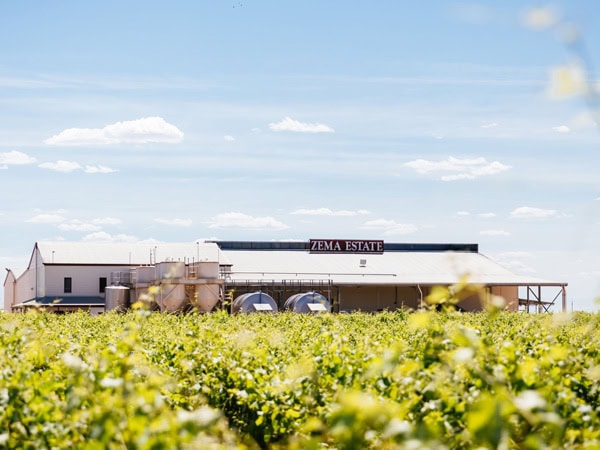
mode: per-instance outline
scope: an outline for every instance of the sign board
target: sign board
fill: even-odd
[[[384,251],[384,240],[359,240],[311,239],[309,242],[309,253],[348,253],[371,254],[382,254]]]
[[[263,304],[259,303],[254,303],[253,306],[256,311],[273,311],[273,309],[271,305],[267,303]]]
[[[308,309],[312,312],[326,312],[327,310],[325,306],[323,304],[319,303],[308,303],[307,305]]]

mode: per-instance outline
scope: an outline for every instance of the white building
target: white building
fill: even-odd
[[[186,299],[198,297],[198,292],[205,293],[210,290],[213,298],[222,295],[222,282],[218,277],[219,247],[213,243],[159,244],[125,243],[59,242],[39,242],[35,244],[27,269],[18,277],[9,269],[4,284],[4,311],[20,311],[32,307],[45,307],[59,312],[88,309],[93,313],[103,312],[109,299],[107,294],[113,286],[124,285],[130,289],[130,295],[134,301],[152,285],[162,286],[156,302],[162,310],[174,310],[180,308]]]
[[[505,297],[509,309],[547,311],[557,303],[566,311],[566,283],[544,280],[515,274],[479,253],[477,244],[402,244],[360,240],[311,240],[307,242],[275,242],[225,241],[173,244],[54,242],[36,242],[27,270],[19,276],[8,270],[4,285],[4,311],[20,311],[33,306],[44,306],[60,312],[84,308],[98,313],[124,302],[119,296],[126,289],[132,303],[152,285],[161,286],[155,305],[162,310],[171,311],[185,309],[191,304],[207,312],[224,300],[230,300],[243,294],[259,291],[269,294],[280,308],[290,296],[307,291],[317,291],[328,299],[333,311],[375,311],[420,307],[433,286],[447,286],[460,282],[465,276],[471,284],[483,286],[485,294]],[[461,301],[459,306],[465,310],[481,310],[483,299],[473,296]]]

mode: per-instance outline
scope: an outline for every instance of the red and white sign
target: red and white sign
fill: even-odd
[[[347,253],[370,254],[382,254],[384,251],[384,240],[343,240],[321,239],[311,239],[309,242],[309,253]]]

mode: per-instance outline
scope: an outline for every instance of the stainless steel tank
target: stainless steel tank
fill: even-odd
[[[277,303],[275,301],[271,296],[261,291],[243,294],[235,298],[232,305],[232,313],[243,313],[264,312],[273,313],[278,311]]]
[[[109,311],[113,310],[118,311],[122,311],[126,310],[129,306],[130,300],[130,288],[123,286],[106,286],[105,291],[105,311]]]
[[[284,304],[283,309],[300,313],[311,313],[330,312],[330,303],[326,297],[315,291],[296,294],[289,297]]]

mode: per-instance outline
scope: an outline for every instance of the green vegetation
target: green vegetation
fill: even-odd
[[[600,380],[600,316],[594,314],[546,315],[494,312],[471,314],[435,312],[328,315],[316,316],[291,314],[230,316],[223,313],[178,316],[137,311],[122,315],[112,313],[94,317],[83,314],[59,315],[40,313],[0,316],[0,447],[11,448],[325,448],[361,449],[366,448],[600,448],[599,392]]]

